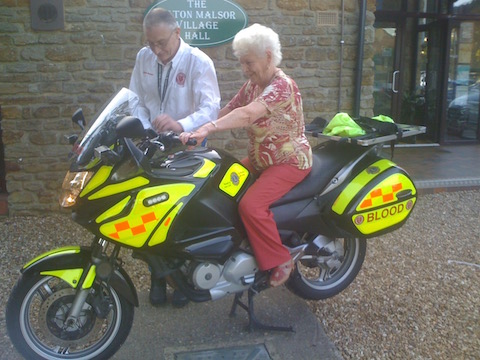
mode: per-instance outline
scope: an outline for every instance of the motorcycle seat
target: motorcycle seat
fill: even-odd
[[[320,193],[332,180],[339,171],[348,164],[359,156],[359,154],[367,150],[359,146],[345,143],[333,142],[333,141],[322,144],[313,151],[313,163],[311,172],[302,182],[297,185],[280,199],[275,202],[272,206],[277,206],[312,197]]]

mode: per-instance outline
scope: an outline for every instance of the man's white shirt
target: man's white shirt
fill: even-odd
[[[153,121],[158,115],[167,114],[180,123],[186,132],[191,131],[210,121],[217,119],[220,108],[220,94],[213,61],[199,49],[190,46],[180,39],[181,44],[170,64],[161,64],[154,53],[147,47],[142,48],[137,54],[135,66],[132,73],[129,88],[139,96],[139,106],[136,114],[144,123]]]

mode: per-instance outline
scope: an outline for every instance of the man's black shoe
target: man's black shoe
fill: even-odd
[[[167,300],[166,287],[166,283],[165,279],[153,279],[153,276],[151,279],[151,285],[149,297],[150,301],[151,304],[156,307],[159,306],[166,304]]]
[[[173,294],[172,301],[172,306],[179,308],[186,306],[188,304],[189,300],[183,293],[176,289],[175,289]]]

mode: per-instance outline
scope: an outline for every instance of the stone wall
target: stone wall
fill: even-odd
[[[128,85],[136,54],[143,42],[141,22],[144,10],[152,4],[149,0],[64,0],[65,29],[56,31],[33,31],[30,22],[30,2],[26,0],[3,0],[0,9],[0,101],[3,112],[3,132],[10,214],[29,214],[60,210],[57,201],[62,180],[68,167],[67,156],[70,148],[64,136],[78,131],[70,123],[71,114],[81,106],[88,120],[115,91]],[[353,109],[355,72],[358,36],[359,6],[357,0],[345,0],[343,61],[342,78],[340,82],[341,1],[336,0],[236,0],[247,11],[250,24],[257,22],[271,27],[280,34],[284,58],[281,67],[296,80],[303,96],[306,123],[318,116],[329,118],[339,110],[349,112]],[[215,61],[222,97],[222,106],[234,95],[244,81],[241,70],[228,44],[203,50]],[[374,104],[372,94],[373,76],[371,50],[373,39],[373,0],[368,0],[362,92],[361,114],[370,115]],[[210,145],[224,148],[240,157],[245,155],[245,132],[240,130],[215,135],[210,141]],[[336,13],[337,25],[323,26],[320,17],[325,12]]]

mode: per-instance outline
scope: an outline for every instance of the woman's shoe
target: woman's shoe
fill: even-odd
[[[283,284],[289,279],[290,275],[294,268],[294,263],[291,259],[285,263],[278,266],[272,269],[270,274],[269,283],[271,287],[277,287]]]

